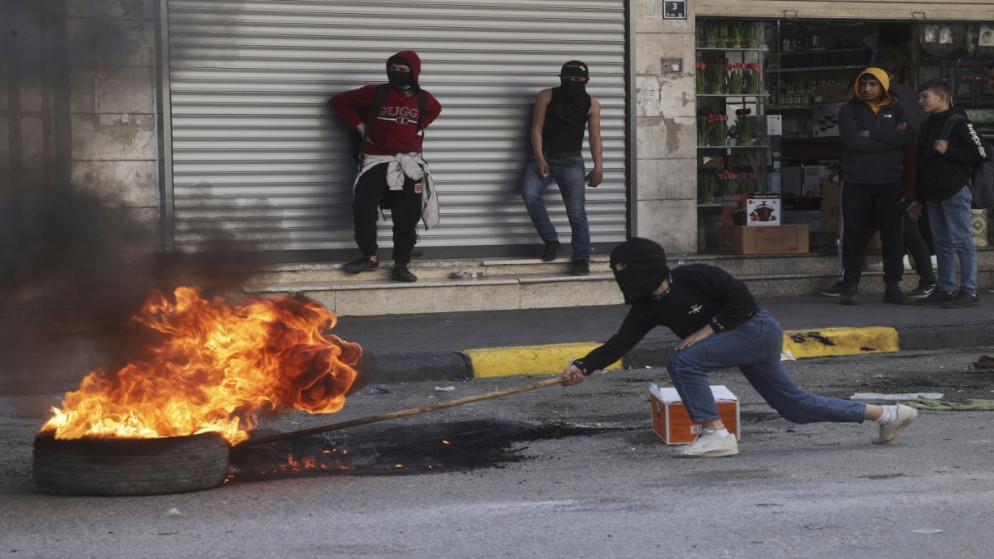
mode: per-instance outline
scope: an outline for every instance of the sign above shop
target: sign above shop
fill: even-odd
[[[686,0],[663,0],[664,8],[663,19],[687,19]]]

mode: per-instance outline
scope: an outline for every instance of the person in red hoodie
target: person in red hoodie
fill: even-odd
[[[343,265],[344,272],[352,274],[375,270],[379,267],[376,223],[381,206],[390,208],[393,225],[393,266],[391,278],[397,281],[415,282],[417,278],[408,268],[417,239],[416,228],[419,218],[423,220],[427,230],[438,223],[437,199],[429,168],[422,155],[423,130],[439,116],[442,106],[430,93],[420,88],[421,61],[415,51],[397,52],[387,60],[388,93],[378,113],[370,116],[368,131],[364,114],[372,107],[379,85],[370,85],[332,95],[329,103],[342,119],[355,127],[364,141],[360,168],[354,184],[353,215],[356,241],[362,257]],[[426,99],[420,101],[421,91]]]

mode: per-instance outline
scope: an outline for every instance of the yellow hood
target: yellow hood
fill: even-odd
[[[876,104],[868,101],[864,99],[876,114],[880,107],[888,105],[891,101],[889,93],[890,86],[888,73],[880,68],[871,67],[866,69],[857,76],[854,85],[855,96],[861,99],[859,83],[861,78],[865,75],[870,74],[880,82],[884,90],[884,94],[880,103]]]

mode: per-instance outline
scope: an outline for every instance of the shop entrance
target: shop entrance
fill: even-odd
[[[884,69],[891,78],[892,91],[918,125],[925,118],[917,105],[916,85],[933,78],[945,79],[953,89],[956,106],[963,108],[982,134],[994,137],[994,84],[988,79],[988,68],[994,61],[994,22],[916,22],[779,19],[737,19],[697,17],[698,246],[701,253],[806,251],[834,253],[837,247],[839,162],[842,150],[837,127],[838,109],[852,97],[854,80],[868,65]],[[792,227],[794,236],[807,236],[807,243],[742,246],[733,244],[742,236],[728,227]],[[982,213],[975,243],[987,247],[987,214]],[[780,229],[778,238],[792,237]]]

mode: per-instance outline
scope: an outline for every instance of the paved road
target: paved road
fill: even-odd
[[[989,558],[990,504],[994,498],[994,451],[989,412],[927,412],[891,446],[870,445],[871,425],[793,425],[777,417],[733,371],[715,373],[713,382],[727,385],[741,397],[744,429],[740,456],[718,460],[682,461],[648,429],[647,384],[666,380],[663,370],[641,369],[594,375],[577,388],[554,387],[294,442],[243,463],[261,473],[276,464],[286,450],[309,451],[355,448],[352,471],[249,476],[249,467],[225,487],[188,494],[122,498],[56,497],[35,492],[30,485],[31,438],[47,414],[35,407],[15,404],[43,396],[0,397],[0,557],[411,557],[718,557]],[[969,365],[985,347],[963,351],[911,351],[886,355],[809,359],[787,365],[803,387],[845,398],[856,392],[944,392],[947,399],[994,398],[994,373],[969,372]],[[399,383],[353,394],[335,421],[398,410],[532,382],[535,378],[505,378],[453,383],[425,382]],[[329,417],[294,414],[273,418],[263,427],[280,432],[323,424]],[[513,440],[506,449],[495,433]],[[469,458],[450,449],[467,446]],[[406,453],[411,461],[397,468]]]

